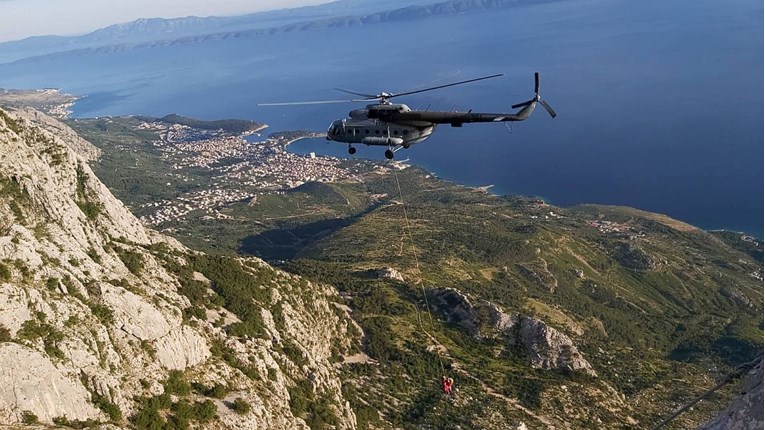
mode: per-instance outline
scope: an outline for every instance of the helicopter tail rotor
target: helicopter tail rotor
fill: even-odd
[[[534,98],[523,102],[512,105],[512,108],[515,109],[525,107],[538,102],[542,105],[552,118],[554,118],[558,115],[546,101],[542,100],[539,94],[540,80],[540,76],[538,72],[535,72],[535,81]]]

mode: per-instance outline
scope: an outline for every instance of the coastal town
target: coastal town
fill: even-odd
[[[146,203],[140,207],[150,211],[140,219],[147,225],[158,226],[165,222],[176,220],[194,212],[204,218],[227,218],[220,210],[233,203],[257,201],[257,196],[266,193],[280,193],[308,182],[361,181],[355,170],[342,166],[342,159],[313,154],[297,154],[287,150],[288,144],[303,138],[316,138],[324,136],[316,133],[301,133],[277,134],[263,138],[260,132],[265,126],[253,131],[237,134],[219,130],[207,130],[184,125],[153,121],[140,124],[139,129],[152,132],[159,137],[152,144],[170,166],[169,174],[182,181],[192,180],[186,173],[192,171],[198,176],[200,172],[211,177],[211,186],[201,190],[189,192],[177,198]]]

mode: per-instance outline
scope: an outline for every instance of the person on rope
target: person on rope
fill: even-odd
[[[445,394],[450,395],[452,391],[453,383],[454,385],[454,380],[450,377],[443,375],[442,378],[442,388]]]

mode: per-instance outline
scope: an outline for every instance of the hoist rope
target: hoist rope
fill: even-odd
[[[411,244],[416,271],[417,281],[420,285],[429,318],[431,331],[434,332],[435,330],[432,314],[426,292],[419,263],[418,254],[411,230],[411,224],[408,216],[408,212],[399,180],[396,167],[391,164],[399,194],[405,222],[404,235],[404,239],[408,236]],[[421,330],[436,343],[436,354],[438,358],[442,375],[445,375],[445,368],[441,356],[437,341],[434,335],[425,328],[420,320]]]
[[[732,372],[726,375],[723,380],[702,394],[698,396],[650,429],[653,430],[657,430],[662,428],[678,416],[700,401],[727,384],[740,377],[754,368],[762,361],[762,354],[759,357],[752,361],[739,366]]]

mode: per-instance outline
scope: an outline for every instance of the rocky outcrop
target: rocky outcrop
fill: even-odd
[[[181,370],[195,366],[206,361],[211,355],[206,339],[194,330],[186,326],[182,326],[174,330],[156,341],[156,357],[158,361],[164,368],[174,370]]]
[[[620,243],[613,252],[612,254],[615,260],[621,265],[626,268],[634,270],[645,271],[653,270],[657,268],[658,264],[655,259],[639,246],[633,243]]]
[[[54,366],[48,357],[35,350],[13,343],[1,343],[0,348],[0,382],[0,423],[8,423],[20,420],[24,412],[32,412],[42,421],[50,421],[55,417],[67,416],[76,417],[81,420],[97,418],[101,416],[101,412],[90,403],[90,394],[78,380],[64,374]]]
[[[55,143],[58,142],[67,146],[84,159],[90,161],[98,159],[101,154],[101,150],[91,143],[81,137],[72,129],[63,123],[49,116],[31,108],[26,107],[17,109],[13,112],[16,116],[28,120],[40,129],[48,132]]]
[[[586,361],[568,336],[550,327],[540,320],[528,317],[520,317],[518,334],[531,360],[532,368],[555,369],[572,372],[576,370],[596,377],[595,372],[589,362]]]
[[[697,430],[762,430],[764,426],[763,418],[764,414],[763,405],[764,400],[763,395],[763,363],[761,358],[759,363],[746,374],[744,386],[740,396],[736,398],[728,408],[708,423],[698,428]]]
[[[261,320],[270,336],[230,336],[225,326],[246,320],[219,305],[194,303],[183,286],[211,286],[209,278],[187,269],[192,257],[199,257],[177,242],[145,228],[96,178],[83,158],[96,156],[87,143],[68,132],[66,127],[35,111],[0,111],[0,383],[0,426],[15,424],[32,415],[45,425],[62,416],[71,421],[111,422],[118,429],[129,425],[127,419],[147,407],[141,400],[164,393],[169,375],[209,387],[219,385],[229,390],[228,403],[215,398],[219,418],[205,428],[306,428],[305,415],[295,416],[290,406],[290,397],[299,393],[293,388],[310,383],[312,395],[321,398],[341,429],[355,428],[355,415],[342,395],[341,383],[332,357],[350,352],[352,343],[361,341],[349,335],[352,323],[347,313],[334,306],[337,292],[274,269],[254,257],[230,262],[254,278],[248,284],[267,293],[261,301],[252,300],[248,313],[272,316]],[[235,414],[229,407],[237,397],[251,406],[249,412]],[[197,392],[186,401],[205,400]],[[184,394],[174,394],[171,401],[182,401]],[[210,288],[200,294],[216,296]],[[161,414],[152,419],[165,420]]]
[[[404,279],[400,272],[390,267],[385,267],[387,268],[382,268],[375,271],[375,276],[380,279],[390,279],[395,280],[400,282],[404,282]]]
[[[580,372],[593,376],[597,376],[596,372],[567,335],[551,327],[541,320],[528,316],[504,313],[496,304],[485,301],[479,301],[475,304],[464,294],[454,289],[446,288],[429,290],[429,298],[431,306],[441,312],[448,321],[462,327],[472,336],[477,338],[503,336],[508,338],[509,345],[521,344],[529,357],[531,366],[537,368]]]

